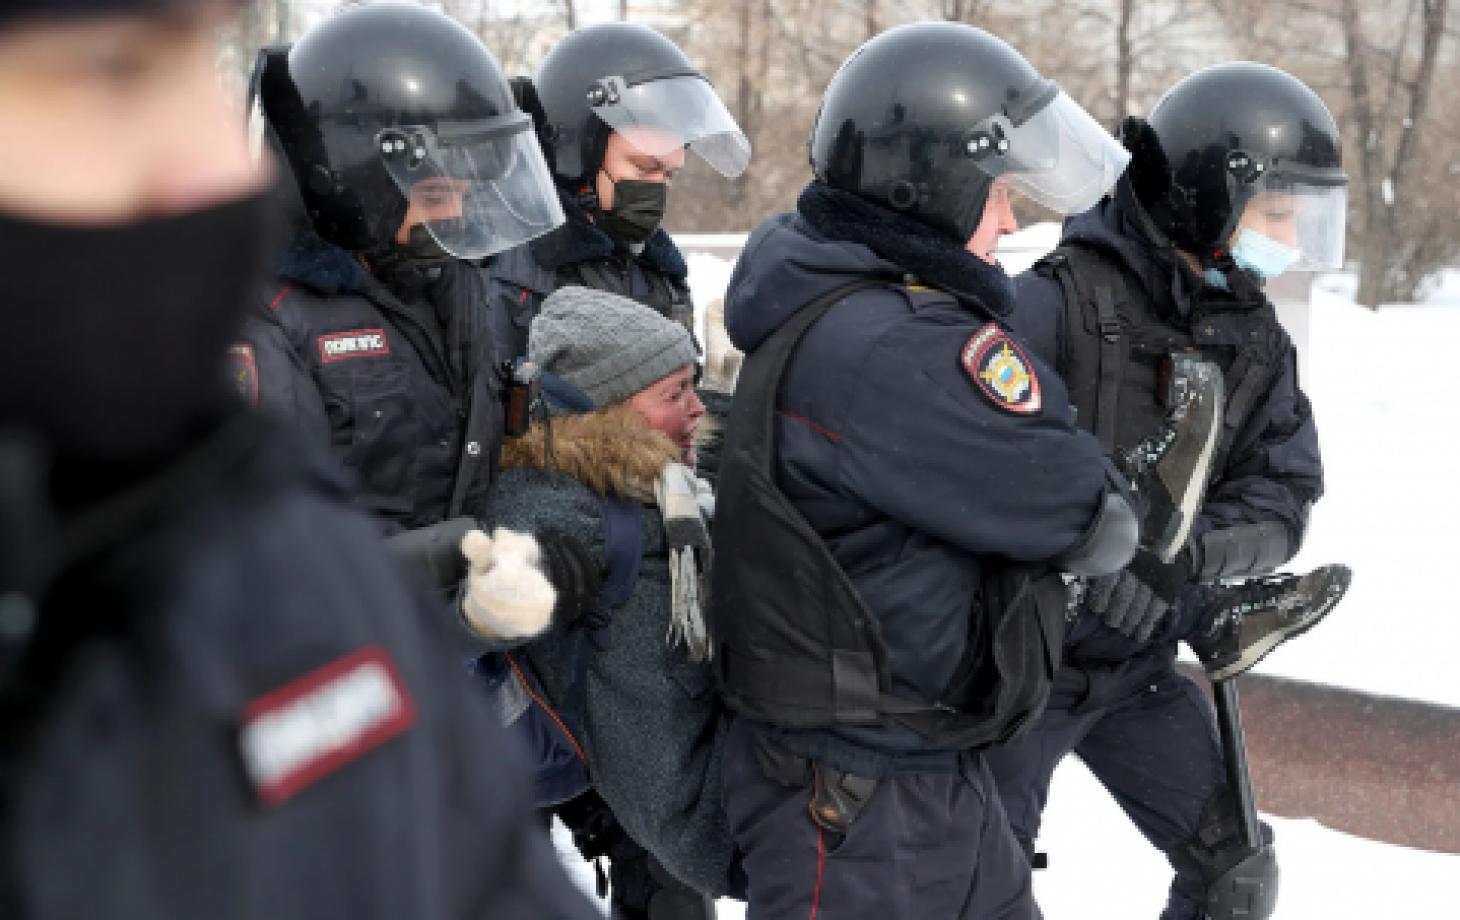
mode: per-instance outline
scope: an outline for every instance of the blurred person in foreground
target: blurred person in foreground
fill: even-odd
[[[236,4],[190,0],[8,2],[0,11],[0,115],[10,139],[0,152],[0,528],[0,917],[105,917],[593,917],[521,806],[527,787],[468,688],[440,676],[450,639],[387,562],[375,529],[348,507],[345,493],[299,446],[238,405],[225,375],[225,352],[270,245],[264,185],[218,92],[215,32]]]

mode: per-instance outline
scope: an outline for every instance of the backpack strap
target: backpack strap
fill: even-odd
[[[1116,306],[1128,297],[1123,270],[1091,248],[1065,244],[1042,260],[1052,271],[1061,288],[1065,304],[1062,325],[1066,349],[1073,335],[1085,336],[1094,333],[1098,338],[1098,385],[1091,428],[1107,455],[1115,450],[1119,412],[1119,390],[1129,352],[1129,343],[1124,335]],[[1086,312],[1092,312],[1096,323],[1092,331],[1086,321]],[[1067,374],[1069,367],[1058,367],[1061,374]]]
[[[638,578],[642,559],[644,539],[641,506],[633,500],[620,496],[605,496],[602,500],[602,518],[604,543],[609,572],[601,587],[598,608],[605,615],[623,606],[628,601]]]

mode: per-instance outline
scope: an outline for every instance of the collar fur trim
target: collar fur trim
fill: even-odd
[[[503,447],[502,467],[555,470],[576,480],[599,495],[620,495],[651,504],[655,501],[655,485],[665,465],[679,461],[679,449],[668,437],[650,428],[637,413],[622,403],[586,414],[559,416],[552,419],[552,456],[548,457],[546,423],[538,422],[521,438],[507,440]]]

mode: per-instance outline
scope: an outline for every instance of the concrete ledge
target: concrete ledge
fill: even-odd
[[[1261,810],[1287,817],[1312,817],[1329,826],[1364,837],[1417,848],[1460,854],[1460,710],[1260,675],[1240,677],[1239,689],[1257,800]],[[1199,669],[1183,663],[1182,671],[1205,685]]]

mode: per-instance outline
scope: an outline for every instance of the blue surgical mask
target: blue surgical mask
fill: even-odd
[[[1282,274],[1299,260],[1301,253],[1298,249],[1287,246],[1249,228],[1244,228],[1231,248],[1231,256],[1238,266],[1263,279],[1270,279]]]

